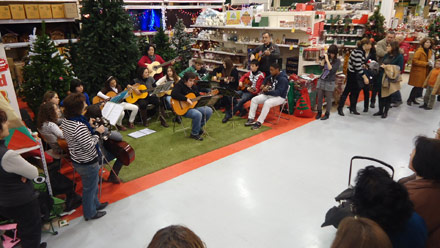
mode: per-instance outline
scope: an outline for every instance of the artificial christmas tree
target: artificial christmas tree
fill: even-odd
[[[172,36],[171,42],[173,46],[176,50],[176,52],[180,57],[180,62],[175,65],[176,71],[182,71],[188,67],[189,61],[190,60],[192,56],[191,49],[191,42],[189,34],[185,31],[186,26],[185,25],[182,19],[178,19],[174,27],[173,34],[173,38]]]
[[[437,16],[432,22],[429,26],[429,37],[433,38],[436,44],[438,45],[440,40],[440,16]]]
[[[105,81],[108,77],[112,75],[116,77],[121,85],[125,85],[130,82],[134,78],[137,64],[140,57],[137,45],[137,40],[133,32],[133,24],[131,19],[123,7],[124,3],[123,0],[82,0],[81,17],[82,28],[79,35],[79,42],[75,44],[71,52],[75,73],[84,83],[89,94],[94,94],[102,88]]]
[[[383,15],[379,12],[381,11],[377,7],[372,16],[370,16],[366,25],[365,26],[365,36],[369,38],[372,38],[377,42],[381,40],[385,37],[385,32],[384,23],[385,19]]]
[[[69,62],[64,57],[60,55],[58,50],[55,46],[54,42],[45,33],[45,25],[43,21],[43,25],[42,35],[35,36],[35,29],[34,31],[34,35],[30,35],[31,46],[28,63],[23,68],[24,72],[23,76],[24,82],[21,86],[19,94],[24,97],[24,100],[36,115],[40,105],[42,102],[44,93],[51,90],[56,91],[61,99],[65,97],[69,89],[69,85],[73,74]]]
[[[168,35],[166,35],[162,27],[160,27],[157,31],[157,32],[153,39],[153,44],[155,45],[156,49],[155,48],[155,53],[159,55],[166,61],[168,61],[174,59],[176,55],[175,51],[170,44]],[[146,55],[148,51],[143,51],[144,55]]]

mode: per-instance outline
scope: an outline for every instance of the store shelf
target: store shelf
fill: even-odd
[[[345,26],[345,23],[341,24],[336,24],[326,23],[323,25],[328,26]],[[355,24],[351,23],[347,25],[352,26],[358,26],[363,27],[366,25],[364,24]]]
[[[72,18],[73,19],[33,19],[15,20],[10,19],[8,20],[0,20],[0,24],[22,24],[37,23],[41,23],[44,21],[47,23],[51,23],[70,22],[75,22],[76,19]]]
[[[201,58],[202,60],[202,61],[210,63],[221,64],[223,64],[223,62],[221,61],[214,60]],[[242,64],[232,64],[235,66],[242,66]],[[192,58],[193,61],[195,58]]]
[[[28,2],[49,3],[55,3],[59,2],[66,3],[75,3],[78,1],[76,0],[37,0],[39,1],[35,0],[0,0],[0,3],[8,3],[23,2]]]
[[[191,50],[194,51],[206,53],[210,53],[226,55],[235,56],[242,56],[246,57],[247,55],[248,54],[240,53],[236,53],[221,51],[210,50],[206,50],[202,51],[199,49],[192,48]]]
[[[309,61],[303,60],[302,62],[302,66],[308,66],[315,65],[319,65],[319,63],[315,61]]]
[[[324,35],[328,36],[343,37],[363,37],[363,34],[336,34],[324,33]]]
[[[292,30],[293,27],[253,27],[235,26],[217,26],[199,25],[191,25],[191,27],[196,28],[202,28],[221,29],[239,29],[250,30],[248,29],[255,30],[283,30],[281,31],[290,30],[288,31]],[[296,30],[306,31],[307,30],[297,29]]]
[[[249,72],[250,72],[250,70],[239,68],[237,68],[237,71],[246,73]]]
[[[4,45],[5,49],[9,49],[18,48],[28,47],[30,44],[30,42],[19,42],[17,43],[5,43]],[[59,40],[54,40],[55,45],[57,46],[62,44],[66,44],[70,41],[67,39],[63,39]],[[71,39],[72,43],[76,43],[77,41],[77,39]]]

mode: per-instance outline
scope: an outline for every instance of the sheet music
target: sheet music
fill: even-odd
[[[124,110],[122,105],[111,102],[107,102],[102,110],[102,114],[104,118],[108,119],[111,125],[116,125],[117,122],[121,114]]]
[[[139,138],[156,132],[157,131],[147,128],[133,132],[127,135],[133,138]]]

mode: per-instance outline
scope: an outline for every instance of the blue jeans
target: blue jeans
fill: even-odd
[[[171,108],[172,110],[171,105],[171,96],[164,96],[165,98],[165,105],[166,109],[170,110]]]
[[[82,181],[83,186],[82,195],[82,201],[84,216],[87,219],[89,219],[96,215],[97,211],[96,209],[99,207],[100,203],[98,199],[98,190],[99,166],[98,162],[88,165],[84,165],[73,162],[73,166],[80,176]]]
[[[206,124],[205,121],[207,122],[211,116],[213,112],[213,111],[210,107],[204,106],[205,107],[201,107],[188,110],[188,112],[184,115],[183,116],[187,118],[191,118],[192,120],[192,129],[191,134],[194,135],[198,135],[201,130],[202,127]]]
[[[251,100],[254,96],[255,95],[251,93],[246,91],[247,92],[243,92],[240,99],[237,104],[233,107],[234,112],[239,111],[240,111],[241,114],[244,110],[243,106],[247,101]]]

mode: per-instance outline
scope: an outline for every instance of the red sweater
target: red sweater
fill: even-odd
[[[142,56],[140,60],[138,62],[138,66],[144,68],[146,68],[146,65],[144,64],[150,64],[152,63],[151,59],[147,56]],[[161,64],[165,63],[165,62],[161,56],[156,54],[155,55],[155,61],[159,62]],[[156,74],[154,77],[154,78],[156,81],[163,77],[163,72],[159,74]],[[164,66],[162,71],[166,71],[166,66],[165,68]]]

